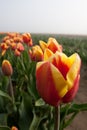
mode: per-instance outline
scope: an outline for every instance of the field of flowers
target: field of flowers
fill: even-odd
[[[82,58],[82,61],[86,63],[87,63],[87,57],[86,59],[87,55],[87,36],[81,35],[82,36],[78,35],[65,35],[51,34],[30,34],[32,35],[33,43],[35,44],[39,44],[39,40],[43,40],[43,41],[47,42],[48,38],[51,37],[55,38],[62,46],[63,44],[63,49],[64,47],[63,51],[67,54],[69,55],[75,52],[79,53],[81,58]],[[0,37],[0,42],[2,39],[6,34],[1,34]]]
[[[67,55],[71,55],[72,53],[77,52],[80,56],[81,57],[83,62],[86,63],[87,63],[87,36],[81,35],[65,35],[51,34],[32,34],[32,36],[34,43],[38,44],[39,39],[40,40],[47,41],[49,37],[54,37],[59,43],[60,44],[63,46],[63,50]]]
[[[64,130],[72,121],[77,114],[81,111],[87,111],[87,103],[77,104],[71,101],[75,96],[77,92],[79,82],[80,74],[80,68],[81,64],[87,64],[87,36],[76,36],[64,35],[46,34],[14,33],[2,33],[0,36],[0,130],[57,130]],[[67,77],[72,79],[69,85],[68,91],[63,85],[61,89],[55,86],[63,83],[66,87],[66,75],[70,69],[71,74]],[[57,107],[60,103],[60,117],[56,116],[58,113],[58,109]],[[55,87],[47,91],[46,83],[48,87]],[[58,80],[57,73],[61,80],[57,83],[56,79]],[[72,69],[75,69],[75,72],[72,77]],[[60,124],[59,122],[60,127],[58,127],[58,118],[60,118]],[[52,67],[52,73],[50,73],[50,67]],[[59,71],[54,68],[58,66]],[[58,89],[58,93],[56,95],[56,89]],[[71,56],[70,59],[66,57]],[[57,56],[60,60],[58,62]],[[55,79],[53,81],[52,75]],[[50,96],[52,93],[52,97]]]

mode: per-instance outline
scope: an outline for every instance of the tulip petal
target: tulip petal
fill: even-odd
[[[58,52],[56,52],[49,60],[61,73],[66,80],[66,75],[69,70],[70,66],[69,68],[68,61],[69,63],[68,58],[64,53]]]
[[[63,103],[66,103],[72,101],[74,97],[75,97],[77,92],[79,88],[79,85],[80,75],[78,75],[74,82],[72,87],[62,99]]]
[[[73,86],[73,84],[76,78],[79,73],[81,64],[81,60],[78,54],[77,53],[73,54],[70,58],[72,59],[73,56],[74,62],[71,67],[68,73],[67,74],[67,79],[68,89],[70,90]]]
[[[49,62],[38,62],[36,68],[36,79],[37,89],[41,97],[49,104],[55,106],[57,106],[60,100],[60,96],[59,96],[55,86],[54,81],[52,74],[52,68],[50,67],[54,66]]]
[[[62,97],[67,93],[68,89],[68,87],[66,81],[60,71],[53,65],[51,65],[51,68],[53,80],[56,88],[59,96]]]
[[[45,49],[44,54],[44,60],[49,60],[47,59],[53,55],[53,52],[51,50],[47,49]]]
[[[62,52],[62,46],[60,45],[59,44],[56,40],[55,38],[49,38],[47,43],[48,45],[48,49],[49,49],[54,53],[57,51]]]
[[[44,51],[47,47],[47,43],[41,40],[39,42],[40,46],[43,51],[44,53]]]

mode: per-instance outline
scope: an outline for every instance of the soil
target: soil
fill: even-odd
[[[75,103],[87,103],[87,65],[83,65],[83,63],[81,69],[81,74],[80,87],[76,96],[74,100],[75,100]],[[64,130],[87,130],[87,111],[83,112],[79,112],[70,125],[71,126],[69,126]]]

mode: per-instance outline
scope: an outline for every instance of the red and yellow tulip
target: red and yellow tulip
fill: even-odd
[[[29,51],[29,54],[32,61],[42,61],[43,59],[43,53],[39,45],[37,45],[33,46]]]
[[[45,101],[47,103],[51,105],[56,106],[61,102],[65,102],[63,103],[70,102],[74,98],[76,94],[79,87],[80,73],[81,60],[78,54],[76,53],[75,53],[69,57],[68,57],[63,53],[58,51],[50,57],[49,58],[48,51],[46,53],[46,60],[41,62],[38,62],[36,68],[36,81],[37,89],[40,95]]]
[[[62,52],[62,46],[57,42],[55,38],[51,38],[51,36],[48,40],[48,42],[46,43],[43,41],[39,41],[40,47],[41,47],[43,51],[47,48],[53,52],[54,53],[57,51]]]

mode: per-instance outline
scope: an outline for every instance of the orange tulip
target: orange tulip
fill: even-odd
[[[5,74],[3,75],[10,76],[13,74],[13,69],[11,63],[7,60],[3,60],[2,65],[2,72]]]
[[[23,39],[24,43],[25,43],[30,46],[34,45],[33,44],[32,39],[30,33],[26,33],[22,34]]]
[[[15,49],[14,54],[16,56],[20,56],[21,54],[21,52],[17,49]]]
[[[24,51],[24,47],[22,43],[18,42],[20,43],[17,43],[17,47],[18,51],[21,51],[19,52]]]
[[[55,52],[57,53],[53,54],[50,58],[48,54],[48,59],[46,56],[46,61],[38,62],[36,68],[36,83],[38,92],[42,98],[43,98],[45,102],[51,105],[56,106],[61,102],[70,102],[75,96],[79,87],[80,73],[81,60],[78,54],[76,53],[75,53],[69,57],[67,57],[64,53],[60,52]]]

